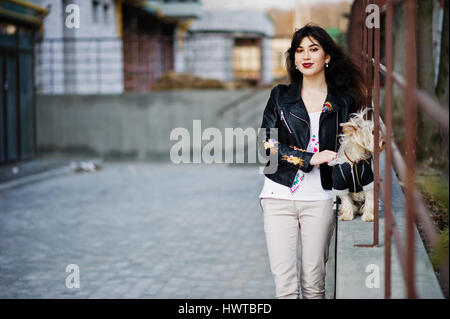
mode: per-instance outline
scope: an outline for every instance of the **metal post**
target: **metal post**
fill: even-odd
[[[393,63],[393,25],[394,9],[393,0],[388,0],[386,4],[387,6],[387,11],[385,25],[385,42],[387,71],[385,75],[386,82],[385,85],[386,90],[385,95],[385,109],[386,127],[385,140],[386,144],[385,151],[385,178],[384,187],[385,191],[384,204],[384,210],[385,226],[384,242],[385,272],[384,276],[385,284],[385,298],[387,299],[391,298],[391,247],[392,227],[391,223],[392,205],[392,178],[391,174],[392,160],[392,118],[393,96],[393,81],[392,77]]]
[[[338,196],[334,197],[336,198],[335,203],[336,203],[335,222],[336,226],[335,227],[335,252],[334,256],[335,260],[334,269],[334,276],[335,280],[334,287],[334,299],[336,299],[336,295],[337,277],[337,246],[338,226],[338,220],[339,204],[339,200],[340,200]]]
[[[415,21],[416,0],[410,0],[405,2],[406,27],[405,30],[411,30],[411,32],[407,32],[405,47],[406,56],[405,63],[406,86],[405,97],[405,105],[407,109],[405,113],[406,141],[406,147],[405,151],[407,172],[406,177],[406,239],[407,246],[406,257],[407,298],[416,298],[415,286],[414,241],[414,226],[415,215],[414,192],[414,181],[416,160],[415,147],[417,109],[415,96],[416,84],[416,52],[415,33],[414,31],[416,26]]]
[[[373,28],[367,29],[364,22],[362,25],[362,29],[364,36],[364,42],[362,54],[364,69],[366,72],[363,71],[365,75],[366,86],[368,90],[366,97],[366,107],[370,107],[372,99],[372,82],[373,74],[372,70],[373,64],[372,60],[373,36]],[[373,240],[372,244],[354,244],[355,247],[376,247],[378,244],[378,214],[379,178],[378,151],[376,151],[374,155],[374,213],[373,236]],[[375,50],[379,61],[379,30],[378,32],[378,46],[375,46]],[[379,99],[375,103],[376,114],[379,114]],[[364,0],[365,5],[361,13],[364,17],[365,13],[365,6],[371,1]],[[371,119],[375,121],[375,127],[377,127],[378,116],[375,120],[373,115]],[[370,119],[369,115],[366,112],[365,119]],[[378,134],[375,134],[375,140],[377,141]],[[377,80],[379,77],[375,74]]]
[[[375,85],[374,92],[374,140],[376,141],[374,144],[374,214],[373,237],[373,245],[378,247],[379,239],[379,184],[380,180],[379,161],[379,135],[380,127],[379,123],[380,115],[380,73],[379,69],[380,53],[380,32],[379,28],[375,28],[374,33],[375,42],[374,45],[375,62],[374,67],[374,81]],[[378,4],[379,0],[374,2]]]

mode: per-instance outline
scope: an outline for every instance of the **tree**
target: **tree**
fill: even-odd
[[[420,89],[437,100],[440,100],[437,94],[434,82],[434,70],[433,39],[433,5],[439,5],[439,1],[418,0],[416,33],[417,35],[417,82]],[[424,112],[419,108],[418,112],[417,133],[417,148],[416,152],[418,161],[433,164],[448,166],[448,153],[443,145],[446,140],[437,124]],[[442,83],[440,88],[440,93],[445,101],[445,94],[447,100],[446,104],[448,108],[448,21],[447,22],[447,28],[443,27],[442,38],[443,42],[447,42],[447,50],[442,45],[440,61],[444,63],[439,65],[439,76]],[[446,89],[442,89],[442,85],[447,85]],[[445,34],[447,35],[447,39],[444,39]],[[448,0],[446,4],[448,8]]]

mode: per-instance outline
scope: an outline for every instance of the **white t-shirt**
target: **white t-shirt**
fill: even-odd
[[[335,197],[331,190],[324,190],[321,184],[320,172],[319,165],[315,165],[310,172],[306,173],[299,169],[294,180],[292,187],[288,187],[273,181],[267,177],[265,177],[264,185],[259,197],[262,198],[273,198],[299,200],[326,200]],[[322,112],[314,112],[312,113],[308,113],[310,118],[310,140],[306,151],[315,153],[319,151],[319,141],[318,139],[319,123],[320,116]]]

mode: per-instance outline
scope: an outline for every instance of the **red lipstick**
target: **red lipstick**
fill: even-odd
[[[312,63],[303,63],[303,65],[302,63],[303,67],[308,68],[312,66],[314,64]]]

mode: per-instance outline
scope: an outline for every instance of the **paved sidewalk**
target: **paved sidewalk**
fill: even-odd
[[[274,286],[269,267],[263,228],[262,212],[258,199],[263,180],[256,167],[231,167],[223,165],[200,165],[196,164],[176,165],[168,163],[106,163],[101,171],[90,173],[71,173],[10,189],[0,189],[0,298],[273,298]],[[70,289],[65,286],[67,264],[77,264],[80,269],[80,289]]]
[[[384,298],[385,283],[384,252],[385,254],[384,225],[385,220],[384,207],[380,189],[379,232],[379,242],[377,247],[355,247],[354,244],[373,244],[373,223],[368,223],[361,220],[360,215],[351,221],[340,221],[338,227],[337,264],[337,276],[336,299],[379,299]],[[416,226],[414,230],[415,272],[415,284],[418,298],[427,299],[440,299],[444,297],[425,248]],[[406,247],[406,232],[405,199],[397,177],[392,169],[392,211],[399,233],[403,247]],[[406,298],[406,288],[396,246],[392,238],[391,247],[391,298],[396,299]],[[380,156],[380,176],[384,176],[385,163],[383,151]],[[373,283],[368,285],[367,281]]]

